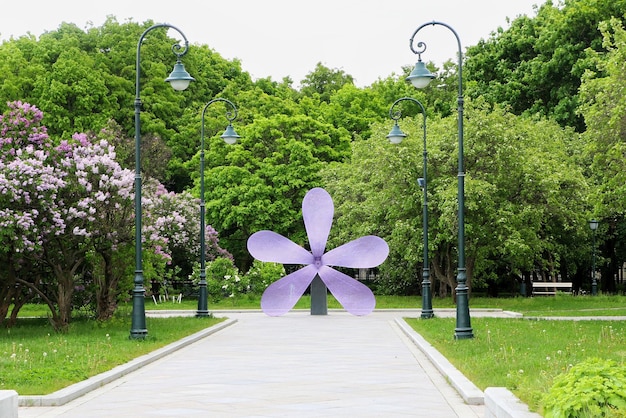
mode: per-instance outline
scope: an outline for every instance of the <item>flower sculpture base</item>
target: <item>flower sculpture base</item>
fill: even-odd
[[[311,315],[327,315],[328,313],[327,291],[327,287],[317,274],[310,285],[311,305],[310,309]]]
[[[311,313],[322,311],[327,312],[326,287],[340,303],[351,314],[362,316],[371,313],[375,306],[375,297],[368,287],[330,266],[335,266],[351,268],[373,268],[385,261],[389,252],[388,246],[384,240],[375,236],[365,236],[342,245],[324,254],[334,215],[334,204],[329,194],[323,188],[314,188],[305,195],[302,206],[303,218],[311,250],[310,252],[282,235],[266,230],[254,233],[248,240],[248,250],[253,257],[261,261],[305,266],[273,283],[265,290],[260,305],[266,314],[272,316],[280,316],[290,311],[311,284],[312,302]],[[317,278],[323,287],[315,284]]]

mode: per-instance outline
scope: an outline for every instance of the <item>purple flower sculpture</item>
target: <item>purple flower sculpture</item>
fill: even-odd
[[[305,266],[273,283],[264,292],[261,302],[262,309],[268,316],[279,316],[289,312],[317,275],[343,307],[352,314],[360,316],[370,314],[375,306],[375,298],[371,290],[363,284],[330,266],[354,268],[370,268],[378,266],[387,258],[389,251],[387,243],[381,238],[374,236],[365,236],[342,245],[324,254],[334,214],[334,206],[331,196],[323,188],[314,188],[305,195],[302,205],[303,218],[311,249],[310,252],[280,234],[266,230],[257,232],[250,236],[247,243],[248,250],[253,257],[261,261],[301,265]]]

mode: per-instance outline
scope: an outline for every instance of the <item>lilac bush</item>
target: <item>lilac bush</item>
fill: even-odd
[[[147,236],[153,239],[153,248],[164,256],[168,258],[168,263],[161,275],[156,277],[149,277],[150,281],[158,280],[160,285],[164,285],[163,278],[171,283],[177,278],[193,276],[194,268],[200,258],[200,220],[199,200],[186,191],[179,193],[169,192],[162,186],[152,179],[149,189],[150,198],[145,205],[145,209],[148,226],[144,228]],[[211,225],[205,225],[205,258],[208,263],[217,258],[233,259],[231,254],[219,246],[218,232]]]
[[[33,254],[41,255],[43,250],[44,237],[62,233],[64,225],[58,212],[50,210],[46,202],[55,199],[60,191],[65,185],[65,173],[62,168],[51,165],[49,155],[52,145],[41,122],[43,115],[37,108],[20,102],[8,103],[8,109],[0,118],[0,259],[4,267],[0,273],[4,285],[0,287],[0,318],[5,319],[10,303],[15,305],[9,322],[14,322],[20,306],[32,298],[36,289],[41,288],[42,274],[42,265]]]
[[[71,139],[54,142],[47,134],[47,128],[41,124],[43,113],[28,103],[14,102],[8,104],[8,109],[0,118],[0,260],[5,267],[0,274],[0,320],[5,321],[10,305],[14,306],[9,322],[14,321],[20,306],[36,295],[50,307],[53,325],[60,330],[66,329],[71,317],[74,292],[79,289],[92,299],[98,319],[107,319],[114,313],[119,298],[127,296],[132,286],[132,273],[134,265],[134,171],[121,168],[117,161],[114,148],[105,138],[111,136],[109,132],[90,134],[76,133]],[[195,260],[198,256],[199,242],[199,210],[197,201],[188,193],[170,194],[158,182],[148,179],[142,195],[144,216],[144,265],[147,281],[163,279],[173,261]],[[208,258],[230,255],[219,247],[215,230],[208,226],[206,231]]]

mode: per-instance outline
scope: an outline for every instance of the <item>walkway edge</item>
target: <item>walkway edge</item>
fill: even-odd
[[[446,378],[453,388],[457,391],[467,404],[474,405],[484,405],[484,393],[457,369],[440,353],[418,333],[402,318],[396,318],[395,322],[405,334],[426,356],[433,364],[442,375]]]
[[[236,323],[237,319],[228,319],[213,326],[200,331],[152,352],[144,355],[112,369],[67,387],[48,395],[34,395],[18,396],[18,406],[61,406],[121,377],[174,352],[201,339],[213,334]]]

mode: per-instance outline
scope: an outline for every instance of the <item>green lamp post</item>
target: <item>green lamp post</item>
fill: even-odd
[[[158,28],[170,28],[176,30],[183,38],[185,42],[184,47],[179,44],[174,44],[171,49],[178,59],[170,76],[165,81],[169,82],[174,89],[178,91],[185,90],[194,79],[185,70],[181,60],[188,50],[188,41],[184,34],[177,28],[168,24],[156,24],[145,30],[140,37],[137,45],[136,60],[136,95],[134,103],[135,115],[135,266],[134,285],[132,296],[133,301],[131,323],[130,338],[136,339],[145,338],[148,332],[146,327],[145,310],[145,294],[142,255],[142,192],[140,146],[141,142],[141,128],[140,115],[142,104],[140,97],[140,54],[141,46],[146,35],[151,31]]]
[[[436,21],[421,24],[414,32],[410,39],[410,49],[419,57],[414,69],[407,78],[416,88],[426,87],[435,76],[428,71],[421,59],[421,55],[426,49],[425,42],[417,42],[417,50],[413,47],[415,37],[420,30],[429,25],[440,25],[450,30],[456,38],[458,47],[458,95],[457,99],[458,111],[458,259],[456,297],[456,325],[454,337],[458,339],[468,339],[474,337],[471,322],[469,307],[469,299],[467,283],[467,271],[465,263],[465,233],[464,210],[464,176],[463,127],[463,103],[464,105],[462,82],[462,51],[460,39],[456,31],[448,24]]]
[[[200,162],[200,276],[199,287],[198,308],[196,314],[197,317],[210,317],[208,309],[208,296],[206,276],[206,269],[205,220],[205,186],[204,182],[205,172],[205,114],[208,107],[214,103],[223,102],[232,108],[232,112],[227,110],[226,115],[229,124],[221,137],[227,144],[234,144],[240,137],[235,131],[232,125],[232,121],[237,117],[238,112],[236,106],[229,100],[222,98],[217,98],[208,102],[203,108],[201,122],[201,139]]]
[[[392,129],[387,137],[391,143],[398,144],[407,136],[399,127],[398,121],[401,117],[401,111],[394,112],[394,109],[397,104],[404,101],[410,101],[417,104],[420,108],[423,118],[423,177],[417,180],[423,191],[423,243],[424,247],[423,252],[422,289],[422,307],[421,318],[426,319],[434,317],[434,312],[432,308],[431,283],[430,278],[428,248],[428,206],[427,183],[427,154],[426,131],[426,114],[424,106],[418,100],[408,97],[404,97],[395,101],[390,108],[389,115],[395,122]]]
[[[592,295],[597,295],[597,290],[598,284],[597,286],[596,267],[596,231],[598,227],[599,222],[593,218],[589,223],[590,228],[593,232],[593,236],[592,259]]]

